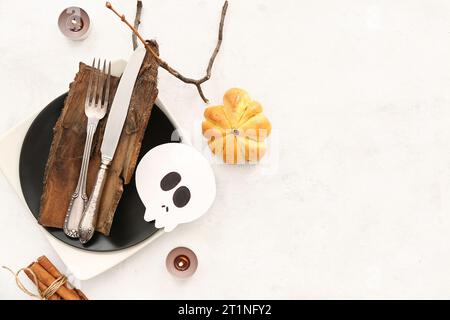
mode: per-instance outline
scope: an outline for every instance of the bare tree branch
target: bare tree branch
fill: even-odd
[[[143,3],[142,5],[142,1],[138,0],[137,3],[135,20],[134,21],[134,27],[137,31],[139,27],[141,21],[140,21],[142,9]],[[133,31],[132,36],[133,49],[135,50],[137,47],[137,38],[135,33]]]
[[[205,96],[202,89],[201,85],[210,79],[211,75],[212,68],[216,57],[220,49],[223,37],[223,30],[225,18],[228,6],[228,1],[226,0],[223,5],[219,27],[217,44],[210,58],[206,71],[206,75],[199,79],[194,79],[183,76],[182,74],[173,68],[157,54],[154,51],[148,44],[138,31],[137,28],[129,23],[123,14],[119,14],[110,2],[106,2],[106,7],[114,12],[133,32],[139,40],[143,43],[146,48],[157,60],[160,66],[166,70],[171,74],[186,83],[195,85],[201,97],[205,103],[209,102]]]

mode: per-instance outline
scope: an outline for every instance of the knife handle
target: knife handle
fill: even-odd
[[[79,225],[78,232],[79,230],[79,239],[82,244],[87,243],[92,237],[95,231],[95,230],[100,202],[107,175],[107,171],[111,162],[112,161],[108,159],[102,158],[101,164],[99,170],[97,174],[96,181],[94,187],[87,204]]]

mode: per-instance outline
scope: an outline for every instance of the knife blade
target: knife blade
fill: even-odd
[[[115,96],[110,109],[104,134],[101,150],[102,157],[112,160],[120,137],[127,114],[135,82],[146,53],[145,48],[137,48],[135,52],[132,55],[127,64],[118,86]]]
[[[109,113],[101,147],[101,163],[94,186],[80,222],[78,229],[79,239],[82,244],[86,244],[92,237],[95,231],[100,203],[108,169],[113,159],[121,134],[127,114],[134,86],[139,72],[146,53],[145,48],[137,48],[129,59],[119,83]]]

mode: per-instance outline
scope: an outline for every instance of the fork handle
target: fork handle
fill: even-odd
[[[68,209],[65,217],[63,229],[65,234],[70,237],[75,238],[79,238],[78,227],[84,210],[88,200],[86,193],[86,183],[89,160],[90,156],[93,137],[97,127],[98,121],[93,121],[89,120],[88,122],[86,138],[81,168],[80,170],[78,182],[75,190],[71,197]]]
[[[93,190],[91,194],[80,222],[78,230],[79,234],[79,239],[82,244],[87,243],[92,237],[95,231],[97,220],[98,212],[100,204],[102,194],[106,179],[107,173],[111,160],[103,158],[97,175],[96,180]]]

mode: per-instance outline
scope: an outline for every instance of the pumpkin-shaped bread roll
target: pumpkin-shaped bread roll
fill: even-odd
[[[202,124],[202,130],[203,134],[208,140],[208,144],[213,153],[223,158],[223,161],[230,164],[259,161],[264,154],[266,149],[264,140],[271,133],[271,125],[268,119],[264,115],[262,106],[257,102],[252,100],[246,91],[238,88],[233,88],[226,92],[223,99],[223,105],[209,107],[205,110],[204,115],[205,119]]]

